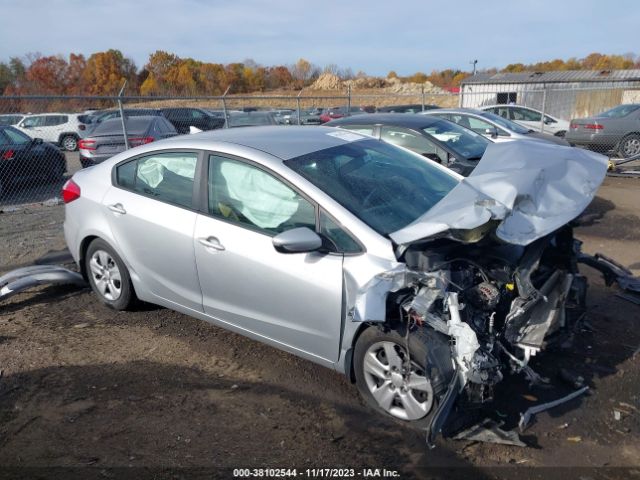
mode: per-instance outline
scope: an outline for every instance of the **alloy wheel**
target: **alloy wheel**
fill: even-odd
[[[431,384],[422,368],[414,362],[411,362],[410,371],[407,371],[406,360],[406,351],[399,345],[393,342],[381,341],[370,346],[365,355],[363,365],[365,381],[371,394],[381,408],[393,416],[405,420],[416,420],[424,417],[429,413],[433,405],[434,392]]]
[[[103,250],[96,250],[91,257],[89,264],[93,281],[98,292],[106,299],[110,301],[114,301],[118,299],[122,293],[122,283],[121,274],[117,264],[110,254]]]

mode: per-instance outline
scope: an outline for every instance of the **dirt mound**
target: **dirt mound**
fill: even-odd
[[[341,79],[336,75],[329,73],[322,73],[318,78],[310,87],[310,89],[315,90],[337,90],[342,88],[343,86]]]

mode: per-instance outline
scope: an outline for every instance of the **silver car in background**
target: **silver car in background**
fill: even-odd
[[[528,358],[538,353],[547,335],[571,328],[584,303],[585,281],[576,268],[578,246],[567,223],[583,212],[606,172],[607,160],[589,151],[530,142],[490,144],[473,173],[466,179],[411,151],[354,132],[325,127],[268,127],[264,126],[209,131],[142,145],[75,174],[62,188],[66,209],[64,231],[68,248],[100,301],[117,310],[129,309],[139,300],[161,305],[253,338],[348,375],[370,406],[393,417],[429,429],[429,441],[443,429],[458,395],[464,391],[468,403],[490,400],[493,386],[509,371],[526,372]]]
[[[640,154],[640,104],[627,104],[618,106],[594,116],[571,120],[570,127],[565,139],[578,146],[582,146],[601,153],[605,153],[611,151],[623,158],[628,158]]]
[[[566,146],[570,144],[563,139],[553,135],[538,132],[495,114],[487,111],[465,108],[457,108],[455,109],[437,109],[421,112],[418,114],[427,115],[432,115],[447,119],[464,127],[472,130],[489,138],[495,142],[504,142],[516,140],[529,140],[556,144]]]

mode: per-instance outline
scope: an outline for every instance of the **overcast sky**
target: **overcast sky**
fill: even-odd
[[[119,49],[142,67],[150,52],[160,49],[204,61],[227,63],[250,58],[263,65],[291,64],[301,57],[321,66],[333,64],[378,75],[394,70],[401,75],[447,68],[470,69],[469,60],[478,59],[478,68],[500,67],[517,62],[528,63],[556,58],[583,57],[592,52],[623,54],[629,52],[640,53],[638,30],[640,23],[640,5],[637,0],[458,0],[454,1],[412,0],[224,0],[0,0],[2,23],[0,30],[0,62],[32,51],[47,55],[77,53],[89,54],[111,48]]]

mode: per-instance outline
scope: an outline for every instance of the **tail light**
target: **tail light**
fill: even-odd
[[[96,142],[95,140],[85,139],[81,139],[78,143],[78,147],[79,149],[95,151],[96,149]]]
[[[604,126],[599,124],[595,124],[585,124],[582,126],[586,129],[593,130],[600,130],[604,129]]]
[[[64,203],[67,204],[81,197],[81,190],[79,186],[70,178],[63,186],[62,191],[62,198]]]
[[[150,143],[154,141],[153,137],[148,136],[146,137],[141,137],[129,138],[129,146],[134,147]]]
[[[6,151],[2,154],[2,159],[5,160],[9,160],[13,159],[15,151],[11,149]]]

